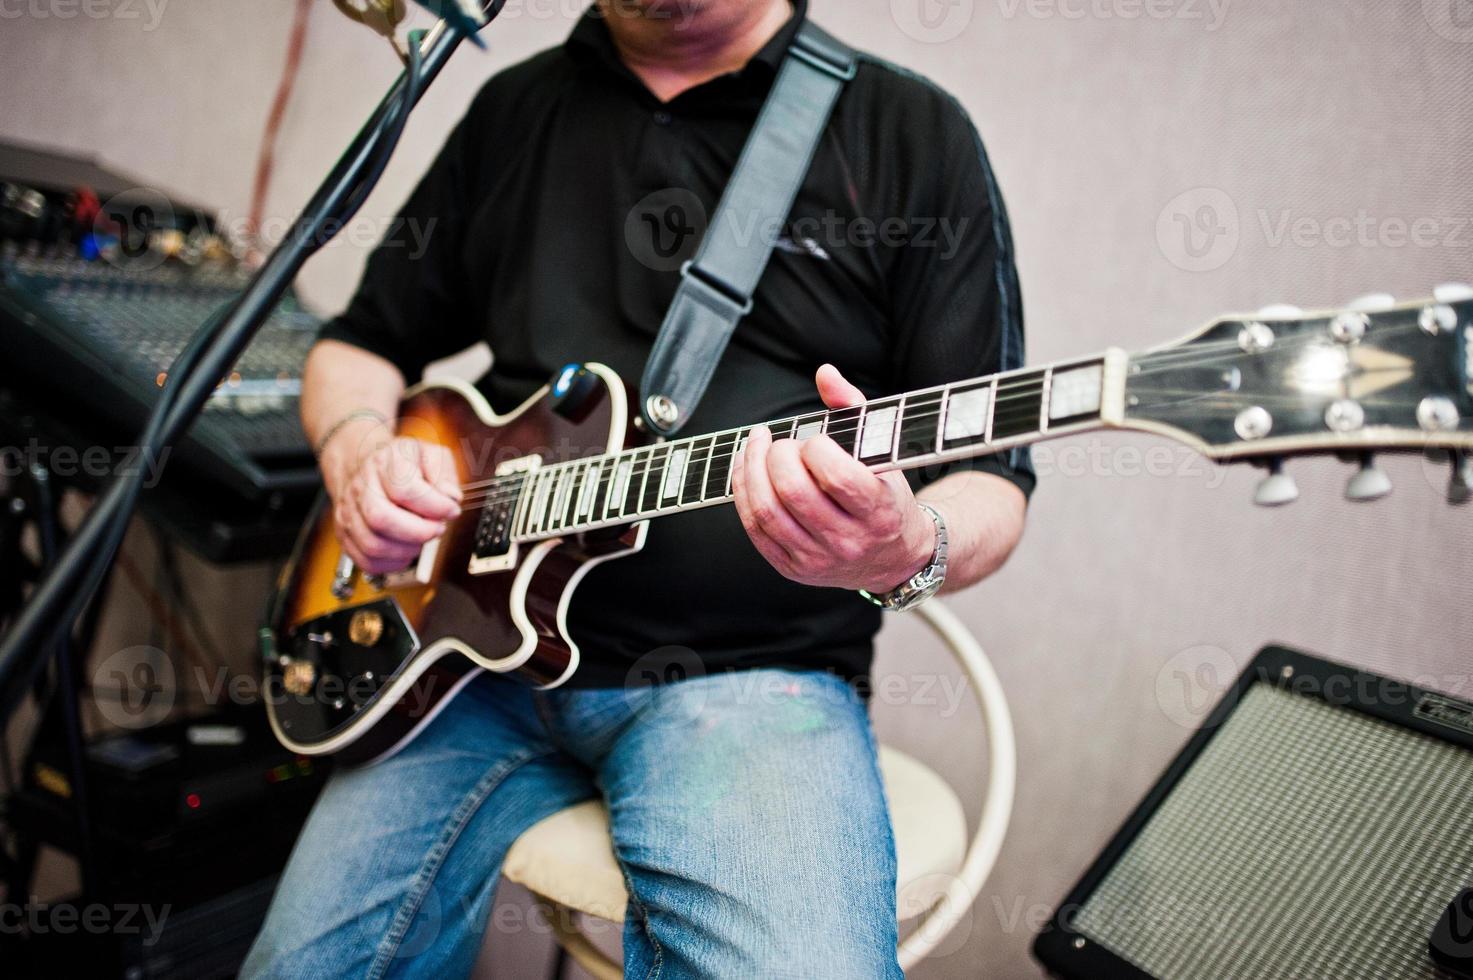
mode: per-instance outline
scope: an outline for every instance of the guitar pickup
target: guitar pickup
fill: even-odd
[[[513,496],[505,500],[490,502],[484,506],[477,524],[469,570],[473,574],[508,569],[516,564],[517,550],[511,539],[511,525],[517,499]]]
[[[519,497],[519,493],[506,493],[499,496],[493,494],[482,507],[478,521],[468,570],[472,575],[515,568],[518,558],[518,548],[512,540],[512,526]],[[495,476],[500,477],[532,471],[541,464],[541,457],[538,453],[502,462],[496,467]]]

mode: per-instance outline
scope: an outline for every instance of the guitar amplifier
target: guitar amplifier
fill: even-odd
[[[1279,647],[1267,647],[1256,658],[1063,903],[1034,944],[1034,954],[1055,975],[1063,977],[1245,978],[1446,978],[1448,917],[1473,879],[1473,704]]]

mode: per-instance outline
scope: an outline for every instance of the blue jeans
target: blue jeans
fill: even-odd
[[[378,765],[335,772],[305,826],[243,973],[244,977],[451,977],[467,975],[478,957],[504,854],[525,828],[558,810],[601,794],[608,805],[615,851],[631,896],[623,934],[627,978],[898,978],[894,846],[866,707],[845,682],[825,673],[757,670],[708,676],[654,687],[533,692],[497,676],[474,680],[406,749]]]

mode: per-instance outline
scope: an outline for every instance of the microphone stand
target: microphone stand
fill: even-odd
[[[182,435],[203,409],[212,392],[271,313],[307,259],[329,240],[356,210],[379,179],[411,109],[466,35],[440,20],[421,41],[413,38],[408,65],[305,207],[286,238],[271,253],[239,296],[204,324],[170,369],[166,386],[140,438],[140,459],[164,459],[160,453]],[[52,564],[0,644],[0,723],[9,718],[58,641],[84,611],[111,566],[141,492],[146,466],[115,475],[64,549]],[[486,12],[488,21],[500,11],[501,3],[491,3]]]

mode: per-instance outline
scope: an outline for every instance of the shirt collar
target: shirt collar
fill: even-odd
[[[619,57],[604,17],[597,5],[591,5],[580,18],[564,44],[569,55],[580,61],[599,64],[620,74],[633,76]],[[740,74],[760,74],[768,81],[775,76],[790,46],[806,17],[807,0],[791,0],[793,14],[774,35],[750,60]]]

